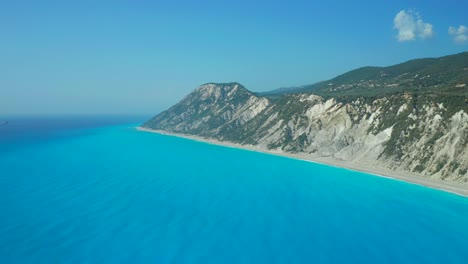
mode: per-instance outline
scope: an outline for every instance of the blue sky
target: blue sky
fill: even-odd
[[[461,26],[468,26],[468,0],[422,1],[418,0],[310,1],[158,1],[0,1],[0,114],[122,114],[155,113],[173,104],[199,85],[208,82],[222,82],[237,81],[254,91],[264,91],[281,87],[308,84],[327,79],[357,67],[372,65],[385,66],[420,57],[436,57],[468,50],[467,29]]]

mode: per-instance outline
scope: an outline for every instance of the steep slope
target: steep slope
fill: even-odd
[[[411,94],[396,95],[372,100],[357,99],[348,103],[340,102],[333,98],[327,100],[315,95],[300,94],[287,97],[283,101],[271,106],[236,133],[243,136],[238,138],[213,135],[218,139],[262,146],[267,149],[282,150],[288,152],[314,154],[324,157],[331,157],[341,160],[359,162],[384,168],[409,171],[418,174],[467,183],[468,179],[468,110],[450,111],[444,104],[433,101],[419,101]]]
[[[460,183],[468,185],[468,98],[466,94],[468,81],[464,82],[468,68],[468,59],[465,54],[456,55],[463,59],[460,64],[443,73],[444,81],[438,83],[439,87],[444,87],[444,91],[434,92],[427,90],[421,92],[420,87],[405,86],[404,91],[388,92],[378,96],[370,96],[367,92],[362,93],[359,87],[350,88],[354,95],[350,96],[349,90],[338,95],[302,93],[282,95],[274,100],[251,92],[238,83],[220,84],[209,83],[201,86],[176,105],[145,123],[142,127],[182,134],[195,135],[217,140],[255,146],[262,149],[320,157],[325,157],[374,167],[407,172],[412,174]],[[416,64],[429,65],[423,59]],[[395,76],[405,70],[395,70]],[[383,76],[378,82],[387,82]],[[431,68],[425,65],[423,72]],[[350,81],[348,77],[336,77]]]

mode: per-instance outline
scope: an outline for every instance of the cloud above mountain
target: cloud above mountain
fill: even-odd
[[[453,36],[455,42],[460,43],[464,43],[468,42],[468,27],[464,26],[465,25],[461,25],[457,28],[452,26],[449,27],[448,32],[451,36]]]
[[[402,10],[398,12],[394,19],[394,27],[398,32],[397,36],[397,40],[401,42],[412,41],[419,39],[426,39],[432,37],[434,33],[432,24],[423,21],[421,17],[418,13],[408,10]]]

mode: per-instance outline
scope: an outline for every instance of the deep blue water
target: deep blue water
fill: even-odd
[[[136,131],[133,127],[141,120],[119,119],[73,119],[62,118],[41,122],[23,119],[22,128],[11,121],[8,133],[5,127],[0,128],[0,263],[464,263],[468,263],[468,199],[449,193],[357,172],[275,156],[212,145],[174,137]]]

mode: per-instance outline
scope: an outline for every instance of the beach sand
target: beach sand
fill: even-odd
[[[178,134],[160,130],[154,130],[141,127],[135,128],[140,131],[178,137],[222,146],[242,149],[252,151],[281,156],[311,162],[329,165],[366,173],[382,177],[389,178],[440,190],[468,197],[468,185],[459,184],[452,182],[447,182],[442,180],[425,177],[405,171],[398,171],[382,168],[378,168],[367,165],[367,164],[341,160],[331,157],[322,157],[317,155],[304,153],[291,153],[280,151],[266,149],[253,145],[243,145],[235,143],[219,141],[214,139],[206,138],[192,135]]]

